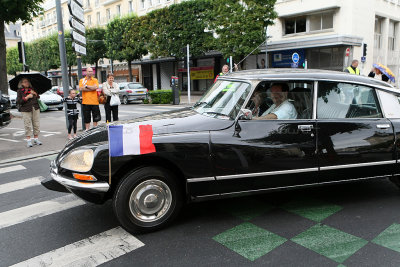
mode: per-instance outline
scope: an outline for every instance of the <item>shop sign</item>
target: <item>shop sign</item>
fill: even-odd
[[[206,79],[213,80],[214,78],[214,67],[212,66],[206,66],[204,67],[194,67],[190,68],[190,74],[191,80],[202,80]],[[178,69],[178,72],[187,72],[187,69]]]

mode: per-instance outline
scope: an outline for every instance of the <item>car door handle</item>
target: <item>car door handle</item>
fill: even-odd
[[[386,129],[390,128],[390,124],[378,124],[375,126],[379,129]]]
[[[298,129],[303,132],[311,132],[313,128],[313,125],[298,125]]]

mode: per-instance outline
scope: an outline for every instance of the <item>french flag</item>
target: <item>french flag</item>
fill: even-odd
[[[110,157],[115,157],[127,155],[135,155],[153,153],[156,151],[154,145],[152,141],[153,134],[153,130],[152,125],[141,125],[134,123],[135,124],[112,125],[108,125],[109,147]]]

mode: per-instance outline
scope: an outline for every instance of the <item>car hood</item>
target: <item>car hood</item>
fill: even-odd
[[[153,126],[154,137],[155,139],[158,135],[171,134],[175,134],[187,132],[215,131],[225,129],[233,125],[234,121],[232,120],[219,119],[199,114],[190,108],[184,108],[177,110],[154,114],[129,120],[109,124],[112,125],[122,125],[132,123],[148,124]],[[105,145],[108,140],[107,125],[100,125],[85,132],[67,144],[60,155],[67,153],[72,149],[83,146],[101,145]]]

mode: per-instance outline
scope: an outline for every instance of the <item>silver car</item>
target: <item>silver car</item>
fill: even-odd
[[[139,100],[144,100],[148,98],[148,89],[143,86],[142,84],[135,82],[122,82],[124,83],[119,83],[120,89],[119,95],[121,100],[122,105],[123,104],[127,104],[132,101]]]

